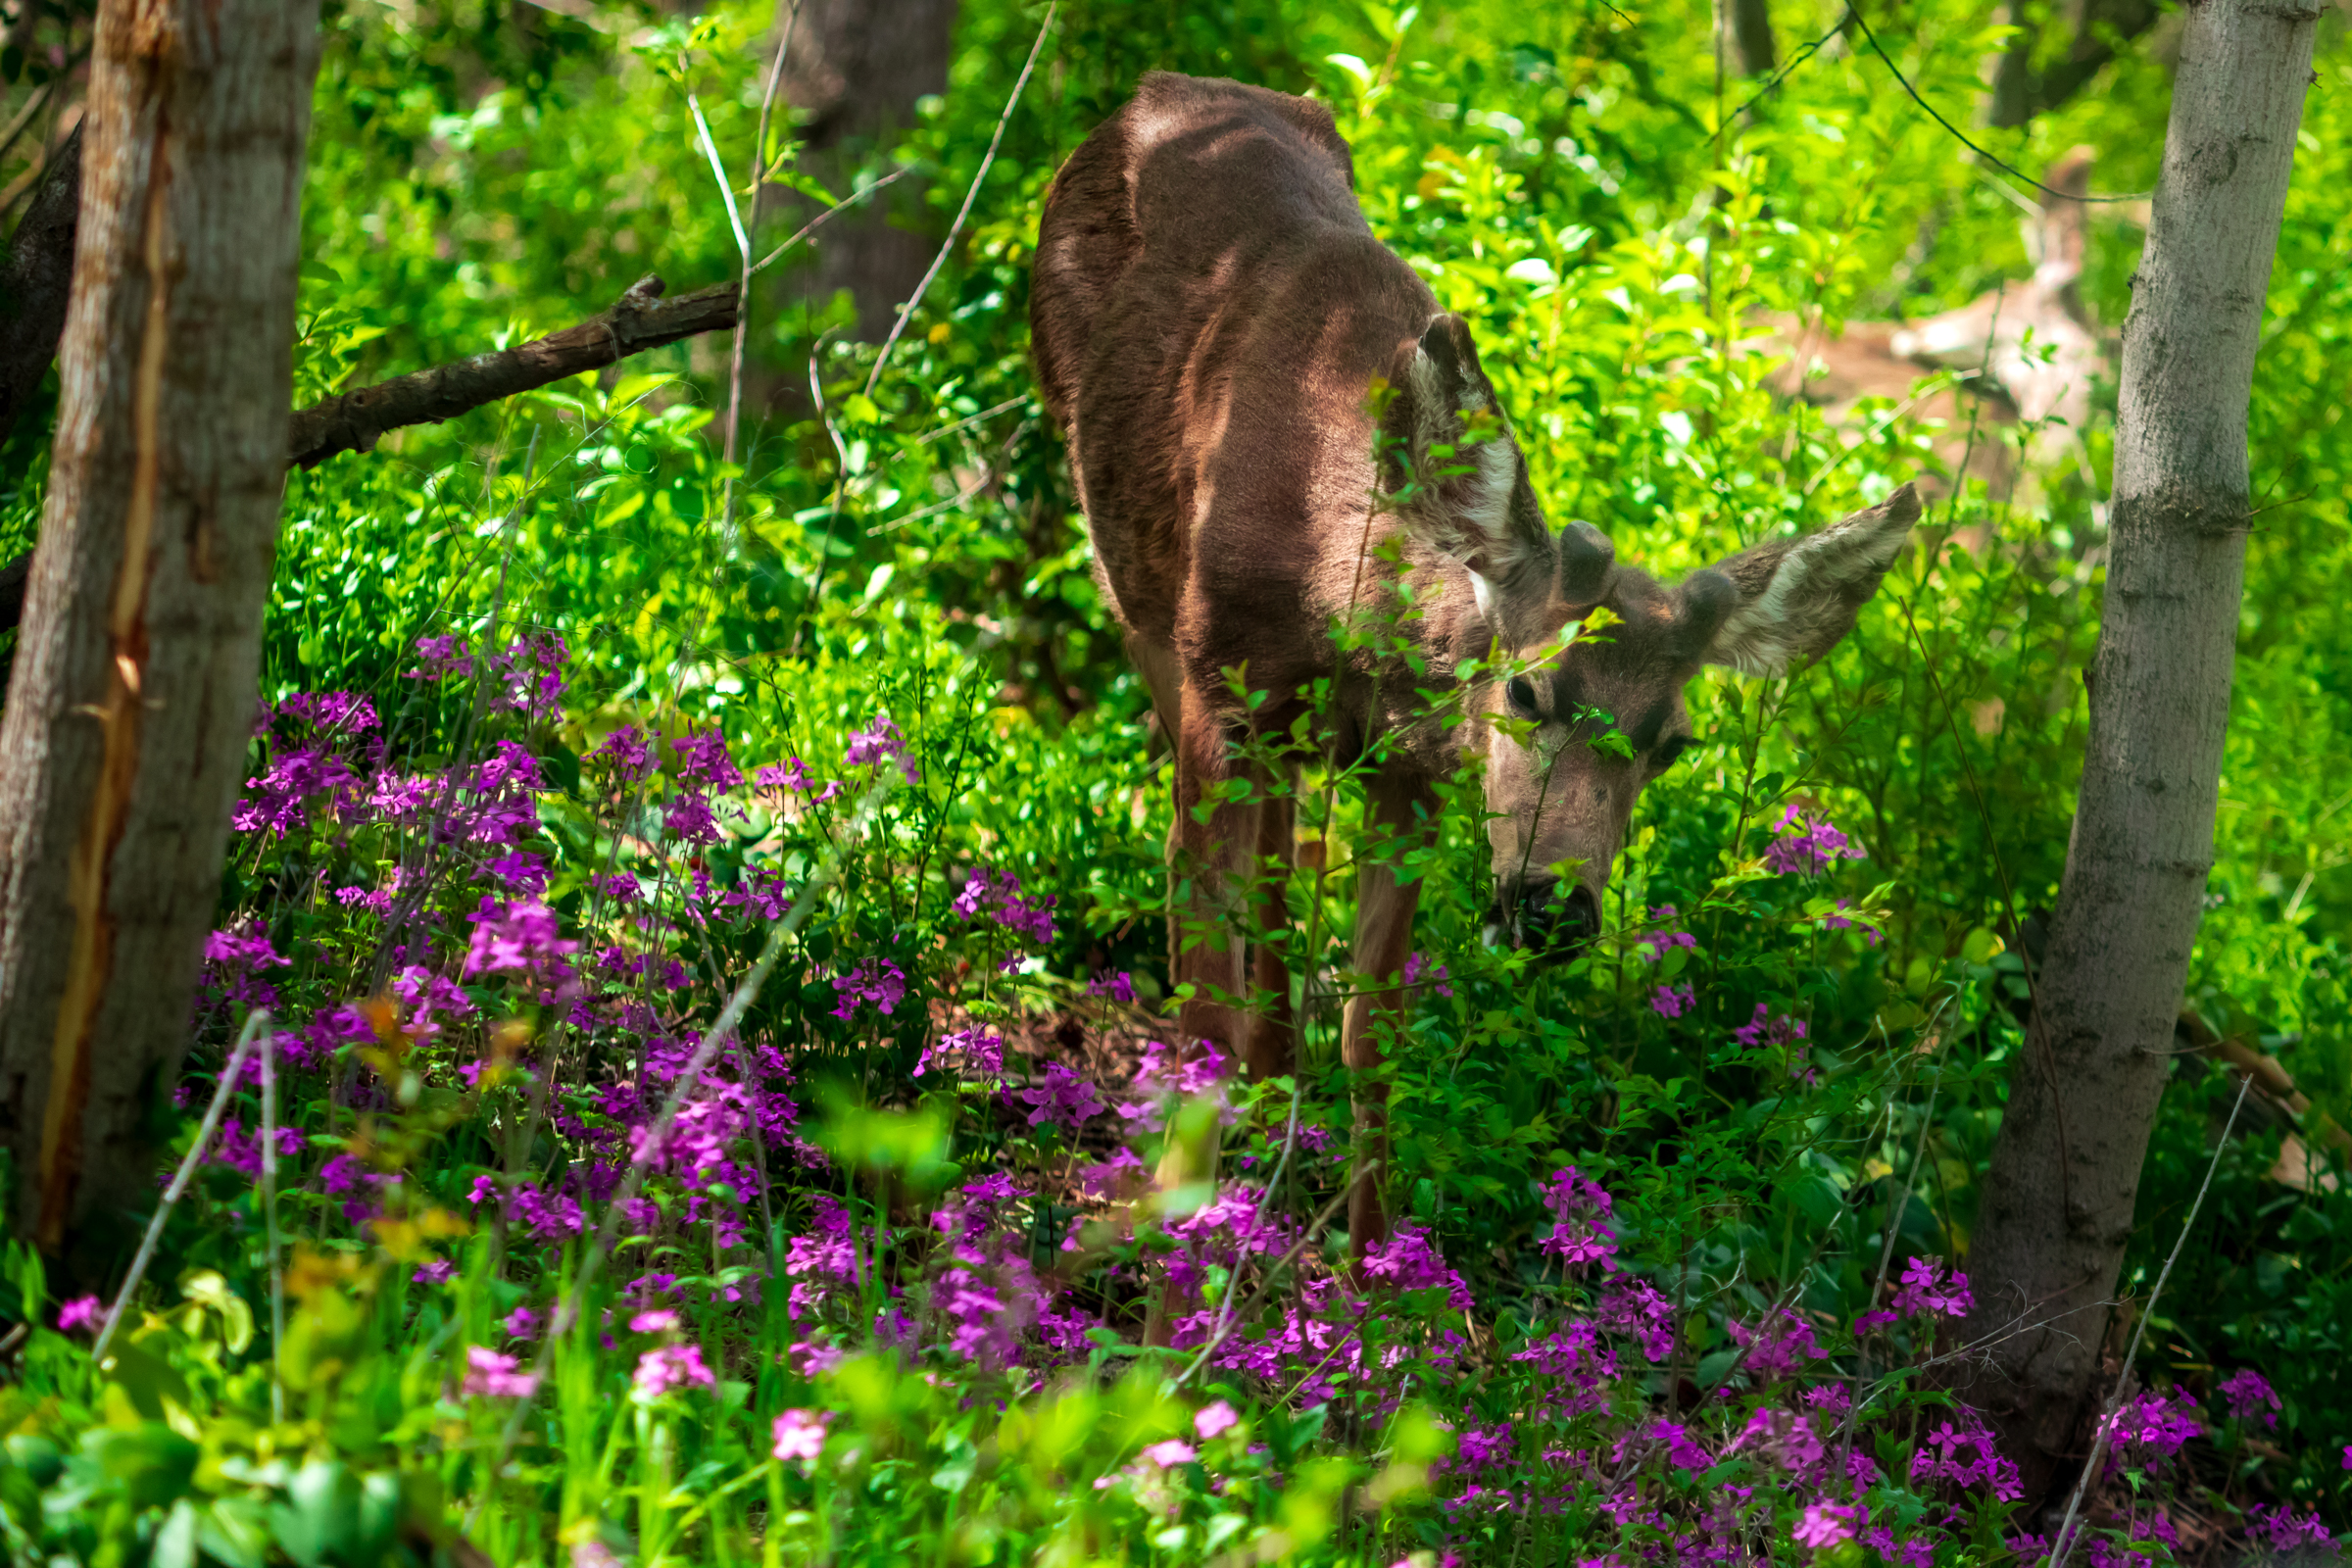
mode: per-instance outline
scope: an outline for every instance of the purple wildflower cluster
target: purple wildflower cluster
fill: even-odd
[[[1774,840],[1766,849],[1765,861],[1769,870],[1782,875],[1815,875],[1827,870],[1838,858],[1860,859],[1868,858],[1862,848],[1825,818],[1805,819],[1798,806],[1791,804],[1773,827],[1784,836]]]
[[[1052,912],[1055,898],[1051,895],[1036,900],[1022,897],[1020,879],[1011,872],[985,868],[974,869],[952,905],[953,911],[965,922],[984,920],[1032,948],[1048,949],[1054,940],[1055,928]],[[1011,973],[1020,968],[1026,957],[1017,945],[1000,961],[1001,972]]]
[[[291,699],[264,714],[266,759],[238,810],[242,831],[310,850],[328,928],[236,920],[207,945],[207,1024],[218,1039],[247,1006],[279,1013],[278,1059],[335,1117],[278,1131],[281,1179],[357,1227],[427,1212],[430,1186],[500,1242],[515,1276],[575,1249],[619,1209],[613,1296],[600,1332],[645,1420],[716,1401],[722,1380],[820,1379],[860,1353],[1025,1389],[1133,1326],[1103,1319],[1104,1283],[1168,1303],[1172,1344],[1237,1391],[1308,1409],[1346,1396],[1382,1415],[1434,1384],[1508,1391],[1460,1425],[1434,1478],[1443,1514],[1460,1530],[1572,1508],[1627,1542],[1584,1568],[1671,1568],[1753,1557],[1767,1531],[1815,1552],[1858,1543],[1889,1566],[1923,1568],[2017,1496],[2018,1478],[1976,1412],[1951,1404],[1893,1460],[1894,1426],[1849,1392],[1853,1351],[1924,1341],[1971,1309],[1966,1277],[1920,1256],[1849,1338],[1814,1311],[1675,1300],[1635,1267],[1642,1216],[1574,1165],[1545,1180],[1525,1298],[1486,1336],[1470,1286],[1428,1225],[1404,1220],[1352,1265],[1312,1246],[1263,1149],[1174,1214],[1148,1200],[1150,1143],[1179,1102],[1206,1100],[1230,1121],[1249,1095],[1216,1043],[1151,1044],[1123,1090],[1052,1060],[1007,1069],[1004,1036],[916,987],[933,959],[905,938],[884,955],[845,937],[800,994],[830,997],[836,1036],[922,1033],[916,1089],[951,1081],[1035,1167],[980,1173],[906,1220],[802,1138],[792,1056],[756,1029],[724,1042],[660,1132],[657,1121],[710,1022],[707,979],[688,970],[782,915],[795,893],[766,836],[873,779],[920,778],[907,741],[886,714],[848,734],[832,779],[800,759],[749,769],[719,731],[613,730],[585,758],[584,775],[627,829],[586,869],[539,820],[546,772],[524,747],[495,739],[434,773],[396,766],[366,700],[330,692]],[[545,1126],[550,1139],[525,1160],[430,1177],[343,1133],[414,1102],[414,1080]],[[451,637],[419,640],[415,679],[480,679],[510,729],[554,718],[565,689],[564,640],[535,631],[495,654]],[[520,1400],[540,1393],[525,1362],[560,1311],[549,1266],[521,1302],[501,1283],[504,1343],[452,1348],[442,1396]],[[1013,969],[1056,942],[1054,903],[1001,867],[976,866],[955,887],[951,912]],[[1244,1416],[1221,1398],[1195,1413],[1191,1433],[1144,1445],[1114,1484],[1162,1496],[1193,1466],[1216,1480],[1251,1440]],[[2185,1395],[2144,1395],[2118,1416],[2109,1473],[2161,1470],[2203,1422]],[[810,1398],[762,1429],[769,1453],[802,1475],[860,1442]],[[1662,905],[1636,942],[1657,1013],[1675,1019],[1696,1003],[1677,977],[1695,940]],[[1767,858],[1785,874],[1814,874],[1861,853],[1836,829],[1790,810]],[[2147,1505],[2090,1545],[2089,1560],[2122,1565],[2130,1543],[2173,1539],[2163,1508]],[[1802,1060],[1806,1025],[1760,1004],[1737,1041]],[[2233,1421],[2275,1426],[2280,1401],[2250,1370],[2220,1386]],[[262,1160],[251,1115],[226,1118],[206,1157],[250,1176]],[[1328,1188],[1344,1147],[1310,1124],[1283,1169]],[[382,995],[286,1007],[283,995],[374,967]],[[756,1353],[733,1332],[775,1290],[786,1334]],[[2255,1518],[2255,1536],[2287,1550],[2320,1527],[2283,1509]],[[403,1257],[407,1279],[430,1291],[458,1284],[455,1257]],[[1446,968],[1414,952],[1400,981],[1452,995]],[[1714,1385],[1667,1408],[1653,1395],[1694,1371]],[[94,1329],[102,1308],[87,1298],[61,1310],[61,1329]],[[1102,973],[1089,995],[1131,1004],[1133,976]],[[1694,1482],[1738,1460],[1729,1482]]]

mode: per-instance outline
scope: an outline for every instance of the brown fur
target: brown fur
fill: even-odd
[[[1317,743],[1343,761],[1387,735],[1391,758],[1373,788],[1375,820],[1408,843],[1427,829],[1438,781],[1484,753],[1494,826],[1497,926],[1514,941],[1533,940],[1566,896],[1568,923],[1590,925],[1638,794],[1690,737],[1681,688],[1706,661],[1773,671],[1835,644],[1892,559],[1918,508],[1909,490],[1818,535],[1769,541],[1671,588],[1615,564],[1607,540],[1585,524],[1548,530],[1507,423],[1482,443],[1472,421],[1501,415],[1468,330],[1368,228],[1353,194],[1351,158],[1322,105],[1236,83],[1156,74],[1064,164],[1046,203],[1032,295],[1033,343],[1047,405],[1064,430],[1102,582],[1176,750],[1177,823],[1170,852],[1184,892],[1170,935],[1173,974],[1196,987],[1181,1027],[1240,1050],[1254,1075],[1288,1071],[1295,1031],[1279,960],[1246,965],[1239,922],[1250,858],[1279,873],[1296,855],[1288,803],[1219,802],[1202,821],[1192,809],[1236,768],[1228,745],[1244,733],[1288,734],[1313,681],[1334,681]],[[1396,977],[1408,951],[1419,882],[1400,884],[1369,855],[1360,859],[1354,969],[1377,989],[1349,1003],[1342,1047],[1348,1065],[1369,1070],[1407,997]],[[1463,662],[1544,645],[1598,603],[1625,622],[1530,671],[1538,746],[1495,740],[1486,719],[1510,704],[1493,679],[1462,694],[1471,724],[1430,722],[1415,688],[1452,691]],[[1417,641],[1424,673],[1341,657],[1327,630],[1334,618],[1395,603],[1391,570],[1369,551],[1400,532],[1405,573],[1425,613],[1399,629]],[[1628,760],[1592,750],[1576,715],[1588,708],[1612,713],[1638,754]],[[1350,1236],[1359,1250],[1386,1233],[1377,1183],[1360,1180],[1350,1202]],[[1371,1096],[1357,1105],[1359,1159],[1385,1159],[1384,1107]],[[1236,702],[1227,672],[1240,669],[1262,706]],[[1377,418],[1370,394],[1377,377],[1395,392]]]

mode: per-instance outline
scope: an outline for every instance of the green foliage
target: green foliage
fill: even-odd
[[[1081,3],[1064,8],[956,248],[869,396],[874,352],[786,266],[755,286],[744,456],[722,464],[723,345],[682,345],[292,477],[265,654],[267,690],[371,694],[389,754],[420,772],[483,758],[484,699],[415,671],[419,637],[564,637],[573,685],[563,708],[501,730],[542,760],[549,906],[579,926],[612,917],[593,881],[621,865],[669,898],[683,876],[808,875],[843,833],[847,804],[755,809],[689,864],[647,854],[649,808],[585,760],[624,724],[667,744],[715,727],[739,760],[844,775],[844,736],[888,713],[915,758],[750,1025],[790,1045],[862,1224],[986,1167],[1042,1183],[1077,1151],[909,1078],[940,1018],[1086,1017],[1080,982],[1118,969],[1164,995],[1169,796],[1026,358],[1027,267],[1053,169],[1150,68],[1235,74],[1332,103],[1372,226],[1472,323],[1551,518],[1588,517],[1662,578],[1871,503],[1973,442],[2025,444],[2017,426],[1945,428],[1882,399],[1838,424],[1773,391],[1761,324],[1930,315],[2027,272],[2012,183],[1963,158],[1869,55],[1831,42],[1765,93],[1713,65],[1704,8]],[[1783,1303],[1843,1324],[1878,1301],[1886,1255],[1965,1254],[2025,1002],[2019,931],[2062,874],[2106,553],[2104,414],[2080,436],[2080,464],[2010,497],[1953,487],[1854,634],[1822,665],[1767,687],[1703,675],[1690,693],[1701,743],[1643,799],[1596,946],[1549,969],[1480,943],[1488,897],[1479,780],[1465,777],[1409,873],[1423,885],[1418,949],[1447,969],[1391,1040],[1392,1195],[1476,1284],[1490,1356],[1443,1394],[1456,1431],[1515,1414],[1505,1357],[1568,1293],[1539,1250],[1546,1174],[1573,1163],[1618,1192],[1621,1257],[1681,1308],[1675,1367],[1704,1389],[1743,1377],[1732,1324]],[[373,1137],[418,1191],[403,1233],[350,1226],[322,1191],[288,1196],[318,1245],[294,1264],[286,1340],[270,1346],[250,1194],[219,1172],[166,1250],[172,1273],[100,1369],[56,1331],[37,1258],[13,1256],[25,1339],[1,1405],[0,1524],[18,1560],[352,1564],[446,1557],[460,1519],[496,1561],[1143,1561],[1391,1562],[1456,1528],[1429,1498],[1446,1433],[1360,1383],[1312,1412],[1228,1385],[1249,1420],[1215,1442],[1218,1472],[1137,1460],[1193,1419],[1116,1319],[1061,1379],[943,1377],[871,1354],[808,1371],[776,1280],[730,1360],[713,1313],[679,1330],[724,1372],[708,1400],[640,1396],[592,1325],[630,1306],[609,1280],[552,1354],[530,1439],[498,1470],[504,1408],[454,1389],[451,1370],[542,1282],[464,1220],[466,1180],[508,1163],[521,1089],[451,1087],[451,1061]],[[2335,384],[2351,327],[2352,108],[2312,94],[2254,397],[2254,519],[2218,859],[2190,998],[2217,1025],[2278,1055],[2313,1105],[2233,1145],[2151,1333],[2143,1378],[2208,1397],[2231,1369],[2261,1367],[2283,1396],[2278,1431],[2226,1449],[2221,1495],[2345,1508],[2352,1222],[2340,1162],[2294,1187],[2271,1175],[2286,1138],[2352,1122],[2351,865],[2341,758],[2352,753],[2352,625],[2338,611],[2352,440]],[[653,270],[680,290],[736,275],[736,246],[693,123],[698,105],[739,184],[790,145],[755,149],[769,12],[594,13],[441,2],[331,10],[313,143],[297,391],[304,400],[570,323]],[[222,906],[265,927],[321,1000],[380,990],[334,890],[387,888],[411,842],[320,819],[240,851]],[[939,233],[964,198],[1045,8],[970,0],[945,97],[858,178],[910,167]],[[1989,143],[2028,171],[2081,140],[2100,148],[2100,189],[2152,184],[2168,87],[2162,59],[2134,49],[2074,105]],[[1279,888],[1298,970],[1342,971],[1367,832],[1355,778],[1309,768],[1294,797],[1322,860]],[[2184,1056],[2152,1143],[2128,1285],[2144,1293],[2205,1170],[2229,1087]],[[1336,1013],[1306,992],[1300,1073],[1246,1096],[1228,1157],[1286,1159],[1288,1117],[1347,1137]],[[1960,120],[2002,34],[1987,8],[1936,0],[1880,30],[1916,87]],[[1008,976],[950,909],[965,871],[985,864],[1060,899],[1057,941]],[[2122,321],[2139,236],[2127,210],[2097,208],[2083,292],[2109,325]],[[1842,824],[1869,856],[1816,881],[1767,865],[1788,811]],[[828,978],[871,956],[905,966],[905,1008],[843,1022]],[[30,538],[44,460],[21,434],[1,457],[0,536]],[[700,981],[739,974],[757,933],[712,924],[676,950]],[[839,1422],[822,1463],[773,1457],[772,1422],[821,1405]],[[648,1249],[628,1260],[721,1293],[760,1270]],[[1303,1220],[1344,1175],[1298,1158],[1284,1197]],[[366,1147],[356,1119],[328,1102],[309,1129],[322,1149]],[[1556,1540],[1616,1545],[1581,1494]],[[471,897],[441,888],[426,919],[463,940]],[[429,1243],[463,1265],[445,1291],[411,1280]],[[1783,57],[1835,19],[1785,13]],[[1525,1538],[1486,1525],[1474,1552],[1515,1556]],[[1078,1211],[1040,1203],[1041,1256]],[[2330,39],[2323,80],[2352,86],[2352,56]],[[1890,1373],[1891,1409],[1934,1404]],[[1407,1311],[1388,1348],[1421,1357]]]

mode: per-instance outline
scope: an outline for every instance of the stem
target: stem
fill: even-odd
[[[178,1168],[145,1233],[121,1289],[91,1350],[92,1363],[101,1365],[127,1303],[150,1263],[170,1213],[178,1201],[215,1136],[246,1055],[257,1034],[269,1025],[268,1009],[257,1009],[248,1016],[222,1071],[215,1095],[193,1142]]]

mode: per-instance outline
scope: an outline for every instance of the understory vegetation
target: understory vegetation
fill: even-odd
[[[171,1205],[144,1279],[61,1282],[13,1243],[0,1295],[0,1537],[13,1563],[986,1564],[2001,1564],[2044,1561],[2053,1521],[2020,1511],[2014,1468],[1953,1388],[1976,1205],[2030,1001],[2026,962],[2062,872],[2103,584],[2111,369],[2081,427],[1953,397],[1979,365],[1829,414],[1774,379],[1796,328],[1929,317],[2029,278],[2023,177],[1970,155],[1904,88],[1965,122],[2004,34],[1991,8],[1949,0],[1865,16],[1887,60],[1826,8],[1781,7],[1782,74],[1725,78],[1702,5],[1075,4],[966,0],[947,93],[853,175],[941,238],[977,188],[941,270],[886,357],[787,258],[754,279],[745,368],[705,339],[392,439],[289,478],[252,763],[156,1197]],[[1695,680],[1696,746],[1642,798],[1593,944],[1562,962],[1490,947],[1483,794],[1466,775],[1407,871],[1425,890],[1402,976],[1349,970],[1369,769],[1309,764],[1295,786],[1298,866],[1271,884],[1301,1024],[1297,1072],[1250,1082],[1216,1049],[1180,1050],[1169,989],[1169,763],[1097,585],[1064,457],[1027,363],[1027,270],[1052,172],[1149,68],[1244,76],[1332,105],[1370,222],[1474,328],[1552,524],[1585,517],[1662,580],[1930,482],[1919,537],[1838,652],[1786,681]],[[2146,1165],[2105,1387],[2121,1396],[2074,1561],[2324,1555],[2352,1524],[2352,1088],[2351,622],[2341,612],[2352,441],[2339,382],[2352,336],[2352,51],[2325,22],[2254,392],[2254,520],[2217,865],[2185,1007],[2293,1083],[2252,1092],[2184,1036]],[[592,316],[645,270],[698,288],[764,254],[850,188],[796,170],[789,104],[755,147],[780,19],[760,7],[330,6],[307,197],[299,402]],[[2101,193],[2150,188],[2169,96],[2162,26],[2059,111],[1977,138],[2029,174],[2086,144]],[[1389,1050],[1391,1238],[1351,1264],[1346,997],[1399,978],[1417,991]],[[2145,202],[2089,207],[2082,297],[2111,334],[2125,313]],[[7,542],[30,542],[47,456],[22,434],[5,451]],[[1222,1141],[1216,1181],[1153,1183],[1170,1140]],[[1173,1348],[1143,1346],[1163,1298]]]

